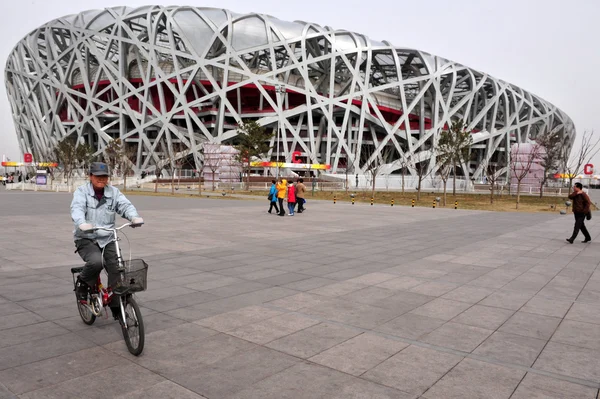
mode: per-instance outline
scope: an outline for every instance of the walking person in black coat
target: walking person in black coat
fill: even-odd
[[[585,219],[591,219],[591,209],[590,211],[591,201],[588,195],[583,191],[583,187],[581,183],[578,182],[574,184],[573,191],[569,196],[572,201],[572,208],[575,219],[575,223],[573,233],[571,237],[566,239],[572,245],[580,230],[584,234],[584,239],[583,243],[587,243],[591,241],[591,237],[585,225]]]

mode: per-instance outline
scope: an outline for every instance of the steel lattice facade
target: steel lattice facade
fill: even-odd
[[[394,161],[386,166],[386,173],[394,173],[408,164],[408,173],[415,175],[416,164],[436,170],[434,147],[440,132],[461,118],[473,132],[472,161],[461,168],[465,177],[478,178],[482,173],[482,165],[508,156],[512,144],[530,142],[546,131],[560,131],[567,147],[572,145],[576,131],[570,118],[555,106],[518,87],[452,61],[423,52],[369,39],[363,35],[302,22],[285,22],[266,15],[237,13],[211,8],[149,6],[135,9],[118,7],[59,18],[36,29],[19,42],[9,56],[6,68],[6,83],[21,151],[45,158],[58,141],[71,136],[101,152],[109,140],[119,137],[138,151],[134,161],[137,170],[183,156],[200,166],[202,143],[235,143],[237,124],[243,119],[252,119],[269,129],[283,128],[282,140],[273,137],[267,159],[290,162],[295,151],[305,163],[331,163],[331,173],[364,173],[387,147]]]

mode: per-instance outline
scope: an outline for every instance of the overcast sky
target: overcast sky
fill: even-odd
[[[576,125],[578,136],[575,145],[577,149],[583,130],[593,130],[600,135],[600,0],[429,0],[419,1],[385,0],[372,1],[358,0],[218,0],[187,0],[178,5],[226,8],[239,13],[254,12],[268,14],[280,19],[306,21],[365,34],[374,40],[386,40],[399,47],[415,48],[456,61],[517,85],[556,105],[568,114]],[[124,5],[132,7],[157,3],[146,1],[126,0],[122,2],[91,0],[82,1],[68,0],[6,0],[0,6],[0,15],[4,16],[0,29],[0,62],[3,77],[7,56],[17,42],[33,29],[55,18],[87,10]],[[14,160],[20,158],[11,112],[4,85],[0,85],[0,155],[5,154]],[[594,159],[596,169],[600,171],[600,155]]]

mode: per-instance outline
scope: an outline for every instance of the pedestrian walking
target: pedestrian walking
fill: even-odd
[[[276,185],[277,193],[277,199],[279,206],[279,216],[285,216],[285,212],[283,206],[283,201],[286,195],[287,185],[287,179],[283,179],[279,178]]]
[[[289,216],[294,216],[294,210],[296,203],[296,189],[293,183],[290,182],[290,183],[287,190],[288,194],[287,198],[288,204]]]
[[[268,213],[272,213],[272,209],[274,208],[277,215],[278,214],[280,213],[279,209],[277,205],[277,194],[276,179],[275,181],[273,178],[271,187],[268,196],[268,198],[270,205],[268,212]]]
[[[303,178],[299,178],[297,181],[296,186],[296,201],[298,205],[298,209],[297,212],[301,214],[304,210],[304,206],[306,187],[303,182],[304,182]]]
[[[591,220],[591,211],[590,209],[591,201],[588,195],[583,191],[583,187],[581,183],[578,182],[574,184],[573,191],[569,196],[572,201],[572,210],[574,214],[575,222],[573,232],[571,237],[566,239],[572,245],[580,230],[584,236],[584,241],[581,243],[587,243],[591,241],[591,237],[585,225],[585,219]]]

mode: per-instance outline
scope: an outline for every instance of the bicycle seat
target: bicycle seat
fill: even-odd
[[[71,273],[73,274],[77,273],[81,273],[84,267],[82,266],[80,267],[72,267],[71,269]]]

